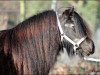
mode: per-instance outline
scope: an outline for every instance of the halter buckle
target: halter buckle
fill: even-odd
[[[78,43],[77,45],[76,43],[73,48],[76,55],[76,51],[79,47]]]

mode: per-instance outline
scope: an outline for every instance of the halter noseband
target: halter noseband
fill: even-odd
[[[74,52],[76,53],[77,48],[79,48],[79,46],[86,38],[86,36],[82,38],[77,42],[75,42],[72,40],[67,36],[65,34],[63,31],[62,26],[61,28],[61,24],[58,17],[57,12],[56,13],[58,25],[59,30],[61,34],[61,40],[62,42],[64,38],[68,41],[73,45]]]

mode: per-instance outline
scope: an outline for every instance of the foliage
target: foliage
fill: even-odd
[[[93,75],[91,74],[96,75],[100,74],[100,67],[99,63],[97,64],[95,64],[95,62],[84,61],[80,61],[79,63],[73,66],[70,66],[66,64],[63,64],[59,63],[55,65],[54,66],[50,71],[49,75]]]
[[[94,31],[94,30],[96,26],[95,27],[96,21],[97,10],[98,4],[97,6],[97,1],[93,1],[87,0],[85,4],[84,5],[83,1],[79,1],[75,2],[74,0],[71,1],[67,0],[69,1],[63,0],[59,1],[59,0],[57,2],[57,8],[66,7],[70,6],[74,6],[75,7],[75,11],[76,9],[82,16],[85,20],[90,26],[91,30]],[[50,9],[51,5],[51,1],[26,1],[26,18],[32,15],[47,9]]]
[[[46,10],[50,8],[51,1],[26,1],[26,18],[40,12],[44,10]]]

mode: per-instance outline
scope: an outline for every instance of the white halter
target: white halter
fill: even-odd
[[[82,38],[77,42],[75,42],[69,38],[69,37],[64,34],[66,33],[64,33],[62,28],[58,17],[57,12],[56,13],[58,26],[61,34],[61,42],[65,37],[66,40],[70,42],[73,46],[74,52],[76,52],[76,49],[80,47],[79,46],[86,38],[86,36]]]

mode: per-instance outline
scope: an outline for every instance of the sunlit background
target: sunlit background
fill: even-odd
[[[53,3],[53,0],[33,0],[27,1],[23,0],[19,1],[21,0],[17,1],[18,0],[12,1],[12,0],[10,1],[0,1],[0,30],[2,30],[9,29],[14,27],[19,23],[31,16],[43,11],[48,10],[50,10]],[[90,28],[93,34],[93,39],[95,43],[96,53],[95,51],[94,55],[90,56],[92,57],[100,59],[100,44],[99,46],[100,38],[100,1],[98,0],[94,1],[96,0],[56,0],[57,4],[56,2],[57,6],[56,4],[57,9],[64,7],[74,6],[76,11],[82,16],[89,25]]]

